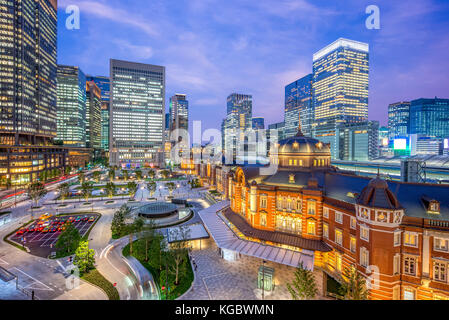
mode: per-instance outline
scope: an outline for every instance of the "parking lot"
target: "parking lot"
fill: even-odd
[[[77,214],[52,216],[44,220],[46,227],[48,223],[48,227],[46,231],[44,227],[44,229],[40,231],[26,231],[22,234],[15,233],[8,239],[20,245],[23,245],[29,248],[31,254],[47,258],[52,252],[56,252],[55,245],[62,230],[64,225],[66,225],[69,220],[77,228],[81,236],[84,237],[95,222],[99,218],[99,214],[93,213],[81,213]],[[25,229],[30,226],[36,226],[39,220],[36,220],[23,228]]]

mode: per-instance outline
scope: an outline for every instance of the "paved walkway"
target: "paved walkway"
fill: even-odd
[[[261,291],[257,289],[257,275],[259,266],[263,263],[261,260],[253,257],[243,256],[238,261],[227,261],[221,258],[218,252],[218,248],[212,239],[208,239],[203,242],[202,250],[196,250],[192,251],[192,255],[198,267],[195,273],[195,278],[193,289],[184,295],[180,300],[217,300],[221,299],[226,300],[256,300],[261,299]],[[268,262],[264,265],[275,269],[274,279],[275,281],[275,290],[271,293],[265,292],[265,299],[276,300],[290,300],[291,296],[287,289],[286,284],[293,280],[295,268],[271,262]],[[314,273],[319,292],[322,292],[322,286],[323,278],[320,272],[315,271]]]

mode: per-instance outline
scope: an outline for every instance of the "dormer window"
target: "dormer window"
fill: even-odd
[[[294,185],[295,181],[295,175],[294,174],[290,174],[289,177],[289,183],[293,183]]]
[[[299,144],[296,142],[293,143],[293,148],[297,149],[298,147],[299,149]]]
[[[427,209],[429,213],[439,214],[440,212],[440,204],[439,202],[435,200],[431,200],[429,203],[428,208],[429,209]]]

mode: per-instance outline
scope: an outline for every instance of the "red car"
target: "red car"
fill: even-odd
[[[85,215],[82,220],[84,221],[88,221],[89,217],[86,215]]]
[[[25,233],[26,231],[26,229],[24,228],[19,229],[16,233],[17,235],[21,235]]]
[[[51,227],[49,231],[51,232],[55,232],[58,231],[58,227],[56,226],[52,227]]]
[[[26,232],[33,232],[37,230],[37,226],[36,225],[33,225],[29,226],[26,230]]]
[[[88,220],[88,222],[94,222],[95,221],[95,217],[93,216],[91,216]]]

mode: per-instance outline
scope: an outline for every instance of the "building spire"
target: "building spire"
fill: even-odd
[[[300,111],[302,110],[297,110],[299,111],[298,114],[298,131],[296,135],[297,137],[304,136],[301,129],[301,120]]]

